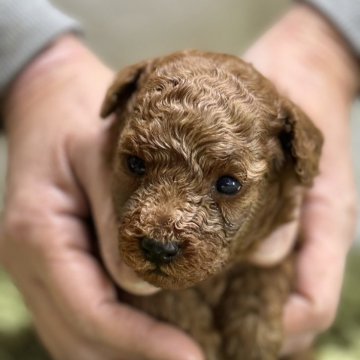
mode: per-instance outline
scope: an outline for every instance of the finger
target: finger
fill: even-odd
[[[138,295],[150,295],[160,290],[140,278],[139,278],[133,270],[124,264],[119,255],[117,238],[118,234],[111,195],[111,169],[104,156],[105,148],[109,146],[109,132],[111,129],[111,122],[102,124],[99,119],[98,131],[86,138],[73,144],[70,154],[74,168],[76,168],[80,180],[89,197],[91,205],[92,212],[96,227],[99,247],[101,252],[101,255],[107,269],[116,283],[127,292]]]
[[[33,323],[42,342],[55,360],[94,360],[125,359],[119,352],[119,350],[110,348],[95,339],[89,339],[83,334],[61,314],[53,300],[53,298],[50,294],[51,289],[44,287],[34,286],[29,283],[22,288],[26,298],[26,302],[33,316]]]
[[[298,238],[298,234],[300,215],[300,205],[303,195],[303,191],[300,189],[294,189],[294,194],[295,206],[292,215],[292,221],[289,222],[282,225],[276,229],[266,238],[262,241],[254,253],[251,254],[249,260],[254,264],[261,266],[272,266],[279,263],[287,257],[291,253]]]
[[[117,274],[116,278],[117,282],[121,288],[130,293],[136,295],[142,295],[142,296],[155,294],[157,292],[161,290],[138,277],[134,271],[120,260],[118,263],[117,269],[115,270]]]
[[[81,286],[92,286],[92,275],[87,262],[98,272],[97,277],[102,280],[100,296],[110,296],[115,303],[115,292],[111,283],[101,271],[96,261],[84,249],[81,245],[88,233],[75,219],[64,222],[53,221],[62,226],[59,230],[52,227],[35,227],[31,235],[36,236],[38,241],[44,242],[48,239],[57,239],[57,244],[63,244],[63,249],[59,246],[51,248],[46,254],[42,254],[41,261],[38,261],[37,271],[17,271],[16,276],[18,285],[26,295],[26,301],[34,316],[34,322],[39,334],[45,345],[56,359],[92,360],[121,359],[145,359],[144,355],[134,354],[131,348],[121,348],[118,341],[111,343],[104,333],[102,339],[92,332],[93,325],[91,321],[93,314],[87,312],[88,308],[83,306],[84,299],[77,296],[77,291],[81,290]],[[67,280],[72,276],[64,271],[63,267],[70,264],[75,265],[68,268],[74,273],[78,273],[82,280],[82,284],[75,290]],[[61,301],[62,297],[61,292],[69,285],[71,307]],[[59,287],[55,286],[53,273],[59,276]],[[83,255],[84,261],[76,257],[77,253]],[[63,232],[63,228],[67,228],[67,232]],[[66,234],[61,237],[57,234]],[[22,261],[27,262],[23,257]],[[153,359],[150,355],[148,359]],[[75,239],[71,240],[72,235]]]
[[[137,276],[135,272],[123,262],[120,256],[118,248],[117,232],[116,223],[111,200],[108,194],[103,194],[103,201],[99,201],[94,211],[96,218],[100,245],[102,252],[102,256],[107,268],[118,285],[128,292],[137,295],[150,295],[159,291],[160,289],[150,284]]]
[[[341,288],[347,250],[347,246],[344,246],[343,232],[339,231],[337,221],[331,221],[332,216],[330,216],[329,211],[321,206],[314,205],[306,208],[304,212],[304,217],[305,231],[304,236],[306,240],[297,260],[297,295],[291,297],[285,309],[285,327],[288,333],[292,334],[310,330],[323,330],[327,328],[333,320],[336,312]]]
[[[294,247],[297,237],[298,223],[298,219],[293,221],[282,226],[275,230],[272,234],[262,241],[260,245],[255,252],[250,255],[249,260],[252,263],[263,267],[270,266],[277,264],[287,257]]]
[[[52,300],[50,294],[43,281],[29,272],[17,273],[16,283],[21,289],[26,304],[32,315],[32,322],[44,346],[52,355],[56,359],[76,359],[80,360],[89,358],[79,354],[85,355],[85,351],[89,348],[82,345],[77,335],[62,317]]]
[[[313,333],[306,333],[306,334],[295,336],[293,336],[287,339],[282,348],[280,354],[282,356],[289,355],[294,353],[298,353],[302,351],[306,350],[310,348],[315,338],[315,334]]]
[[[284,326],[287,337],[284,346],[284,351],[292,351],[309,341],[320,332],[326,330],[334,320],[340,296],[346,257],[353,231],[353,226],[351,217],[327,196],[315,189],[310,194],[303,209],[301,222],[303,227],[304,243],[297,260],[297,272],[296,291],[289,299],[284,312]]]
[[[79,265],[73,263],[63,264],[61,276],[56,268],[52,278],[52,285],[56,294],[60,294],[56,299],[59,308],[69,315],[69,311],[74,315],[70,317],[71,321],[75,321],[90,338],[98,339],[129,354],[127,358],[132,358],[131,353],[135,354],[140,358],[145,357],[151,359],[165,359],[169,360],[176,359],[201,359],[201,353],[195,344],[181,332],[169,326],[159,323],[148,316],[137,311],[126,305],[119,304],[112,292],[106,291],[109,285],[97,267],[96,263],[91,261],[83,253],[74,258]],[[87,276],[86,280],[82,275],[83,270],[79,270],[79,266],[86,268]],[[62,284],[63,278],[68,278],[67,284]],[[176,353],[173,352],[174,348],[182,349]]]
[[[200,349],[191,339],[182,332],[170,326],[163,324],[140,312],[124,304],[118,302],[112,285],[108,279],[99,267],[97,261],[79,249],[75,248],[69,251],[67,256],[65,250],[57,259],[53,258],[51,266],[47,272],[46,283],[49,288],[55,304],[64,319],[68,319],[70,325],[77,327],[78,331],[84,334],[90,339],[105,344],[111,349],[117,350],[120,354],[124,353],[127,359],[145,359],[170,360],[203,359]],[[72,228],[69,234],[76,236],[82,231],[76,231]],[[62,234],[56,234],[59,238]],[[175,347],[178,351],[174,352]]]

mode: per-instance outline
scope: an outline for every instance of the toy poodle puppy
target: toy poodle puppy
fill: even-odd
[[[133,269],[142,279],[164,290],[148,297],[139,297],[123,292],[122,299],[157,318],[174,324],[188,333],[201,345],[208,360],[275,360],[280,358],[279,352],[282,344],[282,309],[294,282],[293,261],[296,249],[282,262],[270,268],[261,268],[251,264],[248,259],[262,241],[280,226],[288,223],[293,219],[303,188],[310,186],[317,173],[323,136],[303,112],[287,99],[278,94],[274,86],[251,66],[235,56],[197,51],[183,51],[137,64],[120,71],[108,92],[102,108],[102,116],[107,117],[114,112],[116,119],[113,131],[112,172],[112,194],[118,229],[118,240],[115,252],[106,253],[104,244],[100,244],[105,264],[115,279],[119,258]]]

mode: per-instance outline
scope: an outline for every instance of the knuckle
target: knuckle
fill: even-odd
[[[25,242],[24,240],[30,230],[30,223],[23,217],[15,211],[5,211],[1,219],[0,228],[0,260],[4,268],[8,268],[11,262],[13,264],[13,259],[15,255],[18,256],[18,250],[24,246]]]
[[[15,206],[12,207],[8,206],[5,210],[2,217],[0,225],[0,250],[6,254],[3,256],[11,256],[14,252],[19,253],[19,251],[25,252],[28,251],[28,254],[31,249],[42,252],[46,247],[46,243],[41,235],[45,231],[46,227],[45,225],[49,222],[48,216],[44,212],[42,213],[36,208],[30,208]]]
[[[5,212],[2,222],[2,236],[5,238],[9,238],[14,239],[21,238],[27,235],[31,232],[32,225],[32,221],[22,211],[10,210]]]

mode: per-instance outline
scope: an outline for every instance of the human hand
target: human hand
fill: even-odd
[[[265,241],[253,258],[253,262],[266,266],[275,263],[288,253],[294,242],[298,221],[304,238],[304,243],[297,260],[297,273],[296,292],[292,294],[285,308],[284,319],[286,339],[283,349],[283,353],[290,353],[307,347],[317,334],[327,329],[334,320],[339,300],[346,257],[354,237],[356,218],[356,193],[351,159],[349,118],[352,102],[359,85],[359,70],[358,65],[344,42],[327,21],[307,5],[295,5],[291,11],[250,48],[244,57],[276,85],[280,92],[290,98],[304,110],[323,133],[325,141],[320,166],[320,174],[316,179],[313,186],[307,193],[298,218],[294,223],[279,230],[278,234]]]
[[[55,359],[68,360],[147,359],[182,360],[203,358],[199,349],[185,334],[123,304],[117,297],[115,288],[95,256],[97,239],[110,245],[104,250],[105,256],[110,256],[116,241],[115,223],[112,219],[108,168],[103,155],[106,147],[111,120],[101,121],[99,115],[101,102],[114,74],[103,65],[75,38],[67,36],[59,40],[35,60],[16,81],[5,102],[4,113],[9,153],[5,210],[0,229],[0,259],[20,290],[32,314],[36,328],[45,345]],[[126,266],[117,262],[117,282],[130,291],[137,293],[150,293],[155,289],[136,278]],[[95,223],[96,235],[90,220],[92,216]]]

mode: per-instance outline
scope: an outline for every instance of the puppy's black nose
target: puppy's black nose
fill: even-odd
[[[162,243],[151,238],[143,237],[140,244],[143,251],[146,259],[157,265],[167,264],[171,262],[179,252],[179,245],[172,243]]]

